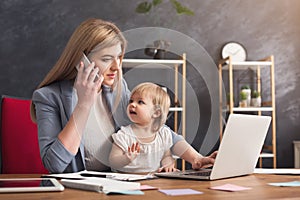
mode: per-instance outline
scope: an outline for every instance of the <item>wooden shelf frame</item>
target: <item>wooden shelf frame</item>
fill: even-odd
[[[257,112],[258,115],[262,115],[264,111],[265,112],[271,112],[272,120],[271,127],[272,125],[272,144],[270,149],[272,153],[262,153],[259,159],[259,164],[262,168],[262,158],[273,158],[273,168],[277,167],[276,162],[277,164],[276,147],[276,115],[275,92],[275,85],[274,62],[274,57],[275,56],[271,55],[263,59],[256,61],[252,61],[236,62],[232,61],[231,56],[220,60],[218,65],[219,77],[219,85],[220,91],[219,89],[220,101],[220,140],[222,139],[223,131],[223,125],[222,112],[224,112],[222,98],[222,87],[223,79],[222,70],[228,70],[229,90],[229,101],[228,110],[227,110],[230,114],[236,112]],[[256,83],[257,91],[261,93],[261,68],[269,68],[270,72],[270,87],[271,101],[269,102],[270,106],[256,107],[248,107],[244,108],[238,107],[234,107],[233,90],[234,90],[233,77],[233,70],[244,70],[249,69],[256,71]]]
[[[162,69],[170,67],[174,68],[175,71],[174,76],[174,90],[175,107],[171,107],[169,110],[170,112],[174,112],[174,130],[177,134],[178,132],[178,122],[179,117],[178,115],[180,111],[181,115],[182,135],[185,139],[186,137],[186,53],[182,53],[182,59],[176,59],[178,60],[172,59],[123,59],[122,64],[123,62],[123,68],[132,68],[138,65],[142,68],[147,69]],[[179,67],[182,67],[182,81],[181,85],[182,89],[181,92],[182,94],[180,99],[179,97]],[[185,170],[185,160],[182,159],[182,170]],[[178,107],[179,103],[179,98],[181,101],[181,105],[182,106]],[[148,65],[150,64],[156,64],[154,65]]]

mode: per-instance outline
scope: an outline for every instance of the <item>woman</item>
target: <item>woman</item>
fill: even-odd
[[[120,30],[112,23],[98,19],[89,19],[80,24],[72,35],[58,61],[33,93],[31,111],[32,120],[38,124],[38,134],[41,156],[44,166],[52,173],[75,172],[83,170],[95,170],[100,171],[109,170],[108,161],[109,154],[112,142],[111,138],[111,134],[117,131],[119,127],[128,125],[130,122],[126,114],[126,108],[129,101],[130,93],[122,76],[122,70],[121,65],[126,46],[126,42]],[[202,167],[206,164],[213,164],[216,154],[213,154],[209,157],[203,157],[199,154],[178,135],[172,132],[173,144],[173,153],[187,159],[192,164],[194,168]],[[85,67],[81,60],[84,53],[92,63]]]

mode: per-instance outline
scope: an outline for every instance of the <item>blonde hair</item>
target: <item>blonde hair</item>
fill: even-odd
[[[91,18],[81,23],[76,29],[70,38],[65,48],[60,57],[56,63],[53,67],[48,73],[42,82],[38,85],[37,89],[41,88],[50,84],[57,81],[65,80],[69,80],[74,81],[76,77],[77,73],[76,65],[79,63],[84,53],[87,55],[93,51],[98,50],[116,45],[120,43],[122,51],[121,64],[125,53],[126,41],[123,35],[117,26],[110,22],[99,19]],[[122,80],[122,70],[120,66],[117,79],[112,89],[117,88],[117,98],[115,104],[115,109],[120,100]],[[31,103],[31,117],[32,121],[36,122],[36,118],[35,107],[33,103]]]
[[[141,96],[147,96],[151,98],[155,110],[158,109],[160,110],[160,116],[154,120],[153,126],[152,126],[154,131],[158,131],[161,127],[162,125],[166,123],[167,118],[170,106],[170,98],[168,94],[163,88],[156,84],[149,82],[143,82],[145,83],[141,83],[135,87],[132,91],[131,96],[135,94],[137,94]]]

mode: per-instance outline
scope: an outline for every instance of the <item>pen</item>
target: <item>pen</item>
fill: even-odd
[[[84,173],[80,173],[81,176],[86,177],[92,177],[103,178],[107,178],[110,177],[105,174],[98,174]]]

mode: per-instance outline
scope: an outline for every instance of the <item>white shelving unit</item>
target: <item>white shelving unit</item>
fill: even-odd
[[[268,150],[272,153],[266,153],[262,152],[260,156],[259,163],[260,167],[262,167],[262,158],[273,158],[273,168],[276,168],[276,118],[275,95],[275,90],[274,67],[274,56],[272,55],[264,59],[257,61],[233,62],[231,57],[226,58],[219,61],[218,69],[219,71],[219,83],[220,93],[219,91],[220,99],[220,112],[224,112],[222,98],[222,90],[223,76],[222,71],[227,70],[228,72],[229,92],[228,90],[229,95],[228,110],[225,111],[230,113],[239,112],[253,112],[254,114],[261,115],[265,114],[265,112],[271,112],[272,118],[272,142],[270,146],[264,145],[263,150]],[[250,69],[256,72],[256,90],[261,93],[261,68],[269,68],[270,82],[270,87],[271,101],[264,103],[262,107],[234,107],[234,100],[233,96],[234,92],[233,73],[234,70],[245,70]],[[223,131],[223,124],[222,113],[220,113],[220,139],[222,139]]]
[[[174,84],[175,92],[174,90],[175,102],[175,106],[170,108],[169,110],[170,112],[174,112],[174,130],[177,134],[178,132],[178,121],[179,119],[178,114],[181,113],[182,136],[185,138],[186,136],[186,55],[185,52],[182,56],[182,59],[175,60],[163,59],[123,59],[123,68],[133,68],[137,66],[142,68],[157,69],[162,69],[167,67],[169,68],[170,67],[174,68],[175,73],[174,74]],[[182,72],[181,70],[182,76],[181,87],[182,89],[181,94],[182,94],[180,99],[179,97],[179,67],[182,67]],[[186,169],[185,168],[185,162],[186,161],[182,160],[182,170]],[[149,64],[153,64],[154,65],[149,65]]]

